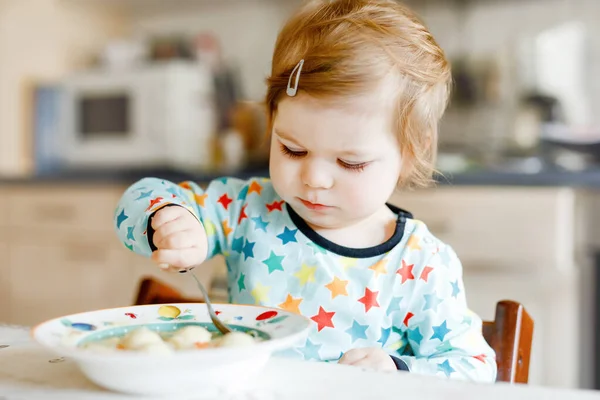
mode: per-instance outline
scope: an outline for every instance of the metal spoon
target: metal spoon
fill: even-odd
[[[202,293],[209,312],[210,319],[218,330],[223,334],[231,333],[233,330],[220,320],[213,308],[206,290],[202,284],[191,270],[193,268],[181,270],[180,269],[179,273],[189,273],[193,278],[195,280],[198,287]]]

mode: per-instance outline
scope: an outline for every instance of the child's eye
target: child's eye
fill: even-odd
[[[356,172],[360,172],[364,170],[365,168],[369,163],[367,162],[355,163],[351,163],[343,161],[338,159],[338,164],[344,168],[345,169]]]
[[[294,151],[290,149],[286,146],[282,144],[281,144],[280,148],[282,153],[287,156],[291,158],[299,158],[304,156],[308,153],[305,151]]]

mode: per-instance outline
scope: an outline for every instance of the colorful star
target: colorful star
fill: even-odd
[[[341,259],[341,264],[343,268],[345,271],[350,268],[356,266],[358,260],[356,258],[344,257],[342,258]]]
[[[248,217],[245,212],[246,208],[247,208],[247,204],[242,207],[238,220],[238,225],[241,224],[242,220],[247,218]]]
[[[473,356],[473,358],[474,358],[482,362],[482,363],[486,363],[486,355],[484,354],[479,354],[481,355]]]
[[[127,239],[133,241],[135,241],[134,232],[135,227],[133,226],[129,226],[131,227],[127,227],[127,231],[128,231],[127,235]]]
[[[433,270],[433,268],[428,266],[426,266],[422,271],[420,277],[423,281],[428,282],[428,279],[429,275]]]
[[[408,280],[414,279],[414,276],[412,272],[414,265],[415,264],[408,264],[403,260],[400,262],[402,263],[402,267],[398,270],[395,272],[402,277],[402,279],[401,283],[403,284]]]
[[[434,333],[433,334],[430,339],[430,340],[437,339],[443,342],[445,337],[450,331],[451,333],[451,329],[447,329],[447,325],[445,320],[443,323],[437,326],[433,326],[432,328]]]
[[[285,302],[282,303],[278,305],[278,307],[287,311],[299,314],[301,314],[300,309],[299,311],[299,306],[303,300],[304,299],[300,298],[295,299],[290,295],[292,294],[288,294],[286,298]]]
[[[365,308],[365,313],[369,311],[372,307],[380,307],[380,306],[377,301],[377,297],[379,292],[372,292],[369,288],[365,288],[365,293],[363,297],[358,300],[358,302],[360,302],[364,304]]]
[[[314,359],[319,360],[320,360],[320,358],[319,351],[322,346],[321,344],[315,344],[308,339],[302,351],[306,360]]]
[[[242,273],[241,273],[237,281],[238,287],[239,292],[240,292],[245,289],[246,289],[245,282],[245,275]]]
[[[386,314],[390,314],[395,311],[400,311],[400,305],[404,297],[400,296],[398,297],[393,297],[390,302],[388,306]]]
[[[248,191],[248,186],[244,186],[240,191],[238,194],[237,199],[238,200],[244,201],[246,199]]]
[[[306,285],[306,283],[315,281],[315,275],[317,267],[316,266],[310,267],[306,264],[302,264],[300,271],[297,272],[293,275],[298,278],[300,282],[301,287],[302,286]]]
[[[127,219],[129,218],[125,213],[124,209],[122,209],[117,218],[117,229],[120,229],[121,224]]]
[[[369,269],[375,271],[375,275],[376,279],[380,274],[387,274],[387,271],[386,266],[388,261],[387,259],[383,259],[369,267]]]
[[[391,328],[381,328],[381,333],[380,338],[377,342],[381,343],[383,347],[386,343],[389,338],[391,330]]]
[[[443,363],[437,364],[437,367],[438,371],[444,372],[444,373],[448,378],[455,371],[450,365],[449,361],[447,360],[446,359]]]
[[[138,198],[134,199],[137,201],[137,200],[141,200],[143,199],[151,196],[153,192],[153,190],[152,190],[145,192],[141,191]]]
[[[308,242],[306,245],[311,248],[313,249],[313,254],[321,253],[323,254],[327,254],[327,252],[325,249],[318,245],[312,242]]]
[[[191,190],[191,186],[189,182],[185,181],[186,182],[180,182],[178,185],[178,186],[188,190]]]
[[[259,216],[257,217],[252,218],[252,220],[255,224],[256,231],[257,230],[263,230],[264,232],[268,232],[267,231],[268,222],[261,220],[263,219]]]
[[[285,256],[280,256],[276,255],[273,251],[270,251],[270,256],[266,259],[262,261],[268,268],[270,274],[278,270],[283,271],[284,269],[282,265],[282,261],[284,260]]]
[[[409,312],[408,312],[405,317],[403,321],[403,324],[408,327],[409,322],[410,320],[414,315],[413,313]]]
[[[318,324],[318,330],[319,332],[323,329],[327,327],[334,328],[334,323],[333,325],[332,319],[335,314],[335,312],[326,312],[320,305],[318,314],[310,318]]]
[[[420,238],[419,237],[415,235],[411,235],[407,243],[407,247],[412,250],[421,250],[421,248],[419,245]]]
[[[439,255],[443,265],[447,266],[445,267],[450,267],[451,263],[452,263],[452,259],[449,248],[450,247],[446,246],[443,251],[438,252]]]
[[[242,251],[244,255],[244,260],[245,260],[250,257],[253,258],[254,258],[253,250],[255,243],[256,242],[253,242],[247,241],[244,246]]]
[[[240,253],[243,251],[244,245],[244,241],[243,237],[238,237],[240,238],[235,238],[232,243],[231,249],[236,252]]]
[[[206,218],[203,222],[203,225],[208,236],[212,236],[216,234],[216,228],[214,224],[210,219]]]
[[[437,297],[436,293],[435,292],[431,294],[424,294],[425,304],[423,308],[423,312],[429,309],[433,309],[434,312],[437,312],[437,308],[439,304],[443,302],[442,298]]]
[[[248,189],[248,195],[252,193],[256,193],[260,195],[262,190],[262,187],[258,182],[254,181],[253,180]]]
[[[268,302],[268,294],[270,290],[270,287],[262,285],[260,282],[257,282],[253,290],[252,288],[251,294],[254,299],[256,304],[260,304],[263,303]]]
[[[344,331],[350,335],[352,339],[352,343],[359,339],[367,339],[366,330],[368,329],[369,325],[362,325],[360,324],[355,320],[354,319],[352,327]]]
[[[124,243],[125,246],[131,251],[135,250],[134,249],[134,248],[133,244]]]
[[[423,337],[420,331],[419,327],[417,327],[413,329],[409,329],[407,332],[407,336],[409,340],[413,342],[418,347],[423,339]]]
[[[175,186],[176,187],[169,187],[167,190],[168,193],[172,194],[172,197],[176,197],[180,194],[179,187]]]
[[[148,211],[154,207],[156,205],[160,203],[163,199],[163,197],[156,197],[156,198],[151,200],[149,205],[145,211],[147,212]]]
[[[459,282],[457,279],[455,282],[452,282],[450,283],[452,287],[452,297],[453,297],[457,298],[459,293],[460,293]]]
[[[266,204],[266,207],[269,213],[276,210],[282,211],[282,207],[284,202],[283,200],[279,201],[274,201],[274,202],[270,204]]]
[[[452,351],[454,348],[450,341],[446,341],[441,343],[436,347],[436,350],[441,353]]]
[[[231,204],[233,200],[226,194],[223,194],[218,200],[217,202],[221,204],[225,210],[228,210],[229,205]]]
[[[464,368],[468,370],[472,370],[476,369],[476,367],[470,363],[467,359],[462,358],[460,361],[460,363]]]
[[[297,232],[297,229],[291,230],[286,226],[281,234],[277,235],[277,237],[281,240],[283,245],[285,245],[288,243],[293,242],[297,242],[295,236]]]
[[[201,195],[195,194],[194,199],[196,203],[197,204],[202,207],[206,206],[205,205],[205,200],[207,199],[208,195],[209,194],[205,193]]]
[[[228,220],[224,220],[222,223],[223,235],[224,233],[225,238],[227,238],[230,233],[234,231],[233,230],[229,225]]]
[[[339,295],[348,296],[347,290],[346,289],[347,285],[349,282],[344,280],[340,280],[338,277],[334,277],[333,281],[326,285],[324,286],[331,291],[331,298],[333,299]]]

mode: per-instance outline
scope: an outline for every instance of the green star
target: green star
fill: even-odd
[[[244,280],[245,280],[245,275],[242,273],[239,278],[237,282],[238,284],[238,288],[240,292],[246,288]]]
[[[273,273],[275,271],[279,270],[283,271],[284,270],[282,264],[282,262],[285,257],[286,256],[279,256],[277,255],[272,251],[271,250],[269,258],[264,260],[263,263],[267,266],[269,270],[269,274]]]
[[[307,245],[307,246],[312,248],[314,253],[315,254],[319,253],[326,254],[327,254],[327,251],[321,247],[316,244],[312,242],[308,242]]]

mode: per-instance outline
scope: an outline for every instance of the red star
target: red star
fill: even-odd
[[[403,259],[402,261],[402,265],[401,269],[400,269],[395,272],[402,277],[402,281],[401,283],[403,284],[407,281],[405,280],[414,279],[414,275],[412,273],[412,269],[413,271],[414,264],[407,265],[405,261]]]
[[[432,267],[426,266],[423,270],[420,276],[420,280],[421,279],[426,282],[428,281],[428,277],[429,273],[434,269]]]
[[[238,221],[238,225],[240,224],[243,219],[248,217],[245,212],[247,205],[244,205],[241,210],[241,212]]]
[[[270,204],[266,204],[266,206],[268,210],[269,213],[275,210],[283,211],[282,210],[282,206],[284,202],[283,200],[279,201],[274,201],[274,202]]]
[[[484,363],[485,363],[485,358],[486,358],[485,354],[481,354],[473,357],[474,358]]]
[[[223,194],[218,200],[219,203],[221,203],[225,210],[228,210],[228,206],[232,203],[233,199],[229,198],[227,194]]]
[[[371,307],[380,307],[380,306],[377,301],[377,296],[379,292],[372,292],[370,289],[366,288],[365,291],[365,295],[360,299],[358,301],[364,304],[365,308],[365,313],[369,311]]]
[[[147,211],[148,211],[152,208],[157,204],[161,202],[163,199],[162,197],[158,197],[150,201],[150,204],[146,210]]]
[[[218,316],[220,313],[221,315],[221,311],[219,311],[215,310],[215,314]]]
[[[333,325],[332,319],[335,313],[336,312],[327,312],[321,307],[319,307],[319,311],[318,314],[310,318],[318,324],[318,330],[319,332],[326,327],[329,327],[334,328],[334,323]]]
[[[408,313],[407,314],[404,319],[403,324],[408,327],[409,320],[414,316],[414,314],[410,312]]]

